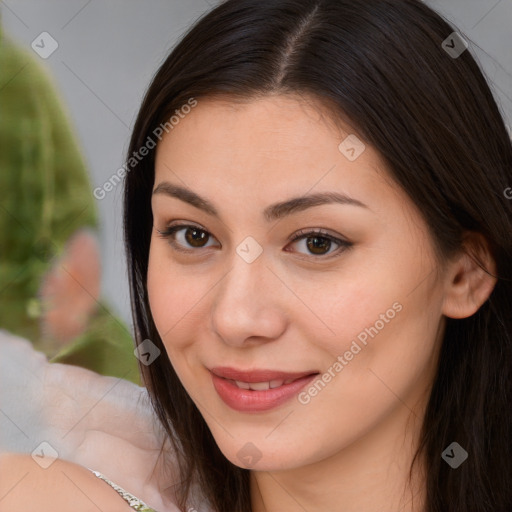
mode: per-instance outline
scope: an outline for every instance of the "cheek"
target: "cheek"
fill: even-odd
[[[373,262],[368,259],[360,262],[358,267],[347,266],[347,271],[333,276],[316,289],[312,288],[308,299],[314,311],[321,321],[310,322],[311,328],[319,325],[328,326],[321,331],[326,334],[320,337],[311,333],[311,339],[322,346],[333,359],[351,349],[355,340],[361,347],[365,347],[364,342],[380,336],[390,328],[400,314],[402,295],[396,281],[393,283],[389,282],[389,270],[385,273]],[[353,351],[359,350],[354,346]],[[298,323],[305,325],[303,321]]]
[[[430,295],[424,288],[429,286],[425,284],[409,296],[391,288],[373,301],[367,300],[364,314],[346,303],[340,309],[339,336],[336,344],[332,343],[328,348],[330,357],[324,372],[336,375],[331,379],[333,385],[328,384],[329,390],[322,391],[323,397],[318,403],[328,404],[332,402],[343,404],[343,408],[336,417],[341,419],[345,413],[353,417],[349,424],[364,424],[378,417],[390,408],[403,403],[412,408],[418,396],[425,391],[435,372],[436,362],[436,333],[440,318],[438,308],[440,301],[435,299],[425,305],[425,297]],[[367,406],[361,410],[361,401]]]
[[[177,276],[174,276],[169,266],[161,255],[161,251],[155,250],[153,242],[150,248],[148,264],[147,289],[150,310],[157,329],[163,341],[167,332],[171,330],[179,318],[181,302],[178,295],[182,289],[181,284]]]
[[[433,262],[419,256],[416,246],[396,242],[391,251],[383,247],[358,255],[356,266],[349,266],[350,272],[337,278],[338,285],[331,279],[323,297],[318,291],[312,298],[315,310],[321,312],[321,318],[330,329],[322,340],[316,335],[316,342],[328,354],[326,371],[338,362],[330,371],[337,375],[343,374],[345,385],[352,383],[362,393],[365,386],[378,379],[371,371],[405,389],[410,381],[430,366],[435,345],[437,328],[441,315],[441,294],[435,279],[429,275]],[[374,389],[367,392],[375,397]],[[376,383],[377,387],[385,388],[382,384]],[[353,388],[350,384],[346,390]],[[311,339],[315,340],[313,333]]]
[[[197,336],[196,332],[205,314],[207,285],[201,277],[189,275],[187,270],[176,265],[165,255],[165,251],[151,248],[149,256],[147,286],[150,310],[159,334],[169,354],[185,349]]]

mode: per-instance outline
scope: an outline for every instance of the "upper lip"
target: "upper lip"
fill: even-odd
[[[229,367],[215,367],[210,369],[212,373],[220,377],[227,379],[250,383],[268,382],[274,380],[282,380],[297,379],[309,375],[319,373],[315,370],[300,372],[288,372],[266,369],[256,369],[244,371]]]

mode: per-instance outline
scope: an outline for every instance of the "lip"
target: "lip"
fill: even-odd
[[[309,372],[291,373],[268,370],[256,370],[244,372],[232,369],[223,368],[220,372],[229,375],[236,375],[237,378],[219,376],[219,368],[215,368],[210,371],[214,388],[224,403],[233,409],[240,412],[251,413],[264,412],[279,406],[288,401],[317,376],[319,372]],[[239,388],[232,380],[238,380],[246,382],[262,382],[280,379],[287,380],[292,378],[297,379],[292,382],[278,387],[260,391]]]

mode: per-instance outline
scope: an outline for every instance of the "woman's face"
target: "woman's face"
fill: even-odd
[[[222,452],[237,466],[266,470],[293,468],[326,459],[368,436],[377,436],[400,427],[411,413],[419,414],[433,378],[442,326],[443,287],[425,222],[411,200],[391,181],[378,154],[371,146],[361,147],[347,125],[345,132],[328,122],[319,105],[289,96],[276,96],[236,105],[216,99],[201,99],[158,144],[152,202],[154,225],[151,242],[147,283],[152,314],[170,359],[182,383],[203,416]],[[211,370],[226,366],[241,372],[266,370],[315,376],[279,386],[283,379],[267,373],[242,376],[240,385],[213,375]],[[338,194],[352,199],[340,202],[307,199],[316,194]],[[247,381],[272,381],[270,390],[247,390]],[[187,225],[166,238],[158,233],[177,224]],[[176,187],[188,190],[176,198]]]

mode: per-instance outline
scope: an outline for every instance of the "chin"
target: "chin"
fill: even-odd
[[[296,449],[279,449],[279,446],[269,443],[265,446],[261,443],[253,443],[249,441],[239,446],[230,442],[229,447],[219,446],[225,457],[233,464],[243,469],[247,469],[257,471],[280,471],[292,469],[308,464],[308,460],[304,456],[303,451],[299,454]]]

